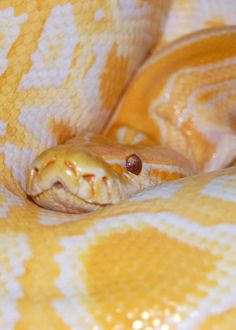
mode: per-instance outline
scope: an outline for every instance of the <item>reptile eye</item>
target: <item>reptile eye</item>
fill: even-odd
[[[131,155],[127,157],[126,162],[126,169],[130,172],[136,175],[140,174],[140,173],[142,169],[142,160],[135,154],[131,154]]]

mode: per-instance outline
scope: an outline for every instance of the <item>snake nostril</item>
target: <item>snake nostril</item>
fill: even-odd
[[[77,171],[76,166],[73,162],[66,160],[65,159],[64,163],[72,172],[75,176],[77,175]]]
[[[56,181],[53,185],[53,187],[57,188],[55,189],[60,189],[64,188],[64,186],[60,181]]]

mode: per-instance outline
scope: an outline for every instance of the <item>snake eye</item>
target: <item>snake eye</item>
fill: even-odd
[[[140,173],[142,169],[142,160],[135,154],[131,154],[131,155],[127,157],[126,162],[126,169],[130,172],[136,175],[140,174]]]

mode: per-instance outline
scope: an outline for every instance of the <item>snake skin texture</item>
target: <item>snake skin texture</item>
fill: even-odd
[[[142,79],[152,74],[154,66],[177,38],[202,29],[236,24],[236,2],[232,0],[132,0],[93,0],[89,1],[69,0],[1,0],[0,6],[0,235],[0,329],[7,330],[81,330],[127,330],[169,330],[173,329],[232,330],[236,328],[236,169],[232,167],[211,173],[193,176],[147,190],[120,204],[83,215],[62,214],[41,208],[26,198],[26,179],[28,166],[41,151],[85,131],[103,132],[109,123],[110,134],[122,135],[119,125],[138,128],[132,118],[133,108],[128,106],[135,86],[142,92]],[[224,66],[224,58],[231,60],[225,79],[223,99],[215,98],[216,106],[229,105],[233,124],[225,130],[233,140],[235,133],[235,45],[231,48],[229,39],[226,48],[222,46],[220,66]],[[131,77],[151,52],[152,56],[130,84]],[[144,134],[153,133],[153,127],[146,120]],[[222,133],[223,115],[216,123]],[[195,74],[202,63],[195,61]],[[230,141],[222,145],[224,150],[231,146]],[[201,166],[203,158],[197,154],[196,158]],[[150,102],[158,99],[151,93]],[[116,108],[116,113],[112,120],[113,126],[109,122]],[[208,52],[207,41],[202,51]],[[144,94],[155,91],[151,87]],[[166,109],[164,98],[161,109]],[[216,28],[216,36],[221,34]],[[119,127],[114,132],[111,127]],[[149,111],[145,108],[147,119]],[[211,122],[211,115],[206,119]]]

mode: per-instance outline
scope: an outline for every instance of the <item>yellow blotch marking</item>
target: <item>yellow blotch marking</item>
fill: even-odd
[[[150,172],[150,176],[151,176],[155,177],[160,178],[161,181],[166,181],[175,180],[183,177],[184,176],[180,173],[176,172],[172,172],[165,170],[152,169]]]
[[[86,74],[87,75],[89,71],[95,63],[96,61],[96,57],[97,56],[93,55],[92,56],[88,58],[87,62],[83,69],[83,73],[82,77],[83,79],[86,78]]]
[[[172,172],[172,174],[171,172],[167,178],[169,180],[175,180],[183,177],[183,174],[176,172]]]
[[[200,94],[196,96],[196,101],[200,106],[200,104],[209,102],[213,99],[215,98],[222,93],[227,92],[229,87],[227,86],[222,86],[221,84],[220,88],[217,86],[216,86],[210,90],[206,90],[201,92]],[[232,68],[233,70],[233,67]]]
[[[133,142],[133,135],[131,135],[130,136],[129,131],[136,131],[130,128],[130,127],[112,123],[111,127],[108,127],[106,133],[111,139],[119,141],[121,143],[128,144]],[[145,140],[141,142],[138,143],[141,144],[150,144],[157,143],[157,139],[153,139],[149,136],[148,135],[146,131],[145,133]],[[128,134],[125,132],[124,136],[120,137],[120,130],[124,129],[128,131]],[[156,131],[160,131],[159,130],[156,126]],[[141,131],[139,130],[138,132],[138,130],[135,132],[140,133]]]
[[[131,145],[129,144],[134,144],[138,143],[140,145],[145,144],[143,145],[150,144],[154,144],[155,142],[150,139],[146,134],[142,134],[138,131],[132,129],[132,128],[126,126],[118,127],[120,126],[116,127],[113,126],[113,128],[112,133],[110,130],[109,133],[109,137],[116,141],[117,141],[122,144],[126,144]]]
[[[186,5],[190,6],[191,3],[191,7],[195,1],[196,0],[178,0],[177,2],[176,0],[174,4],[176,9],[178,9],[178,5],[182,7],[182,6],[186,6]]]
[[[81,258],[84,262],[87,290],[92,302],[89,307],[91,313],[105,329],[112,329],[116,324],[120,324],[126,329],[131,329],[135,321],[140,320],[144,311],[149,311],[150,317],[145,322],[145,326],[151,326],[157,318],[163,324],[167,308],[170,315],[176,315],[176,305],[187,304],[186,295],[193,295],[201,300],[206,294],[199,287],[203,285],[210,286],[215,284],[206,276],[214,270],[218,258],[206,251],[199,250],[175,239],[170,238],[154,229],[145,227],[141,230],[130,230],[111,234],[107,237],[97,238],[97,243],[90,247],[87,254]],[[180,319],[185,315],[179,315]]]
[[[49,69],[51,68],[53,61],[57,61],[61,54],[61,50],[63,50],[64,46],[61,42],[61,45],[59,42],[56,44],[50,44],[48,47],[48,52],[47,54],[42,56],[42,59],[44,63],[45,67],[46,67]],[[55,35],[55,39],[59,41],[59,40],[63,38],[63,35],[58,33],[59,34]]]
[[[109,110],[113,108],[119,98],[124,87],[127,79],[128,73],[128,59],[124,57],[118,55],[117,50],[117,45],[114,43],[107,57],[105,65],[100,77],[100,92],[102,100],[103,108]]]
[[[223,330],[231,330],[236,329],[236,308],[234,307],[235,308],[231,308],[223,312],[213,316],[208,317],[201,325],[199,328],[199,330],[208,330],[212,329]]]
[[[232,110],[234,105],[236,101],[236,95],[233,95],[232,92],[230,94],[229,86],[224,85],[216,88],[213,87],[211,91],[206,91],[200,94],[196,99],[196,103],[198,108],[199,115],[202,121],[210,124],[211,125],[215,125],[216,128],[222,127],[222,130],[233,126],[235,121],[234,115]],[[234,67],[232,66],[228,69],[234,71]],[[224,105],[222,102],[222,95],[224,95]],[[231,75],[232,81],[236,76]],[[213,105],[214,100],[217,102]],[[233,86],[230,88],[233,89]]]
[[[29,261],[25,263],[25,267],[26,271],[20,280],[21,284],[23,287],[23,298],[19,300],[18,304],[20,313],[22,317],[18,322],[15,329],[17,330],[30,329],[54,329],[67,330],[68,328],[56,313],[52,306],[53,300],[61,297],[56,287],[54,282],[59,275],[59,270],[53,259],[56,254],[60,251],[57,240],[52,234],[50,235],[48,231],[47,234],[42,230],[41,232],[33,228],[32,233],[28,235],[29,237],[31,251],[32,255]]]
[[[66,124],[61,121],[61,122],[52,121],[51,126],[51,130],[53,135],[56,137],[57,141],[58,144],[63,143],[68,139],[72,138],[72,137],[74,134],[74,130]]]
[[[13,7],[14,9],[14,13],[16,16],[20,16],[25,9],[25,3],[20,1],[19,2],[15,0],[5,0],[0,2],[0,10],[4,10]]]
[[[0,33],[1,49],[2,48],[3,49],[5,45],[3,44],[5,40],[5,35],[2,33]]]
[[[78,26],[78,31],[80,31],[80,34],[86,36],[84,35],[90,36],[88,35],[100,34],[102,39],[104,31],[113,31],[114,27],[114,20],[111,14],[112,10],[112,2],[104,2],[104,0],[97,0],[93,2],[89,1],[77,1],[74,6],[74,12],[76,23]],[[81,11],[83,14],[83,18],[81,21]],[[106,33],[105,36],[106,38]]]
[[[205,26],[208,28],[223,27],[221,26],[227,25],[224,19],[225,18],[218,17],[217,17],[207,20],[204,21]]]
[[[192,149],[197,165],[199,169],[203,167],[203,166],[211,157],[214,153],[216,149],[215,145],[210,141],[200,132],[195,128],[194,122],[190,119],[183,124],[182,129],[185,133],[187,137],[188,141],[191,146],[195,146]]]

